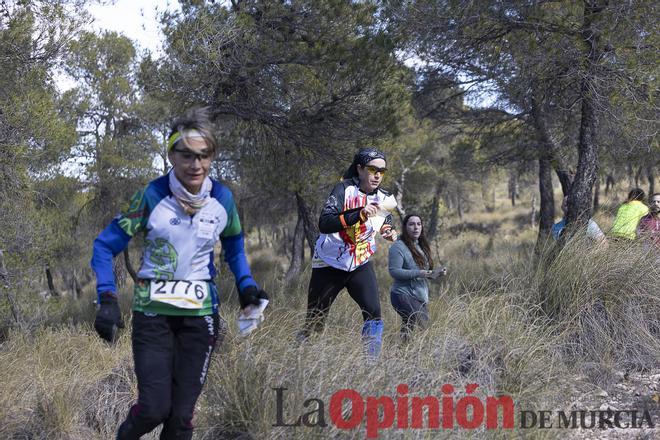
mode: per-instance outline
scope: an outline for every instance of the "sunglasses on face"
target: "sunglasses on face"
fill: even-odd
[[[193,162],[196,158],[201,162],[210,162],[212,157],[211,153],[195,153],[189,150],[183,149],[179,149],[175,148],[171,151],[174,151],[178,153],[184,162]]]
[[[384,176],[387,170],[388,169],[384,167],[382,168],[379,167],[368,165],[364,167],[368,172],[371,175],[375,175],[380,172],[381,176]]]

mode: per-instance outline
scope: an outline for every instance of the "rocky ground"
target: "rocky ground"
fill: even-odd
[[[638,422],[643,427],[633,428],[619,428],[615,427],[603,429],[598,428],[586,429],[565,430],[568,438],[577,439],[638,439],[651,440],[660,439],[660,369],[649,372],[615,372],[602,387],[597,387],[585,380],[584,376],[576,378],[577,387],[570,399],[570,407],[564,410],[571,410],[630,411],[636,410]],[[645,411],[649,414],[655,427],[651,427],[647,422],[641,420]],[[631,422],[631,415],[627,413],[621,416],[621,426]]]

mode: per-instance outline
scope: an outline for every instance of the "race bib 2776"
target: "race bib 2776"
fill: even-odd
[[[158,280],[152,280],[150,283],[150,300],[168,304],[179,308],[192,309],[202,309],[204,301],[208,296],[209,292],[207,281],[192,281],[178,280],[174,281]]]

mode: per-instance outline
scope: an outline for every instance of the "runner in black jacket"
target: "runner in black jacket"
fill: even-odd
[[[375,234],[380,233],[386,240],[395,241],[397,234],[392,225],[392,216],[383,209],[397,206],[393,196],[379,188],[386,169],[385,154],[373,148],[364,148],[357,153],[343,180],[335,186],[322,211],[319,222],[320,235],[316,243],[313,261],[313,268],[308,293],[307,317],[300,337],[305,340],[313,330],[322,331],[325,318],[333,301],[344,287],[361,308],[364,320],[362,333],[368,356],[373,359],[378,357],[382,341],[383,325],[375,273],[369,258],[376,252]]]

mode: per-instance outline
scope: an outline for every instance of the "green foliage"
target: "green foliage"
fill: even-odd
[[[53,69],[59,61],[65,44],[74,36],[84,15],[72,16],[65,2],[33,2],[20,2],[8,8],[4,3],[0,23],[0,51],[4,55],[0,70],[0,226],[4,229],[0,241],[2,271],[6,270],[2,284],[3,302],[8,298],[14,320],[21,319],[14,300],[19,288],[29,286],[42,271],[44,262],[55,246],[54,233],[59,229],[43,217],[38,208],[41,196],[39,178],[53,170],[57,163],[68,155],[75,140],[75,127],[72,120],[60,107],[61,101],[54,86]]]
[[[328,186],[337,181],[358,146],[377,143],[397,133],[399,120],[408,112],[408,91],[405,84],[407,71],[391,54],[391,44],[374,19],[375,8],[371,3],[326,1],[294,2],[246,1],[234,5],[197,3],[183,5],[181,13],[165,14],[164,29],[167,39],[166,56],[144,76],[146,87],[158,99],[177,103],[180,108],[202,104],[209,105],[220,125],[223,154],[227,161],[219,170],[226,177],[250,183],[250,203],[243,209],[249,212],[266,203],[290,208],[294,193],[301,194],[305,200],[320,200],[327,194]]]
[[[145,108],[141,100],[137,77],[139,67],[133,43],[127,38],[112,32],[107,32],[99,36],[89,32],[83,32],[80,37],[69,45],[69,57],[66,72],[77,81],[78,87],[67,92],[66,97],[69,106],[76,113],[80,139],[77,155],[85,157],[88,179],[95,184],[95,196],[92,206],[104,208],[94,223],[104,225],[114,216],[125,199],[155,174],[152,164],[155,156],[161,153],[162,140],[155,135],[154,130],[162,121],[156,116],[143,119]]]
[[[476,2],[465,0],[445,2],[419,0],[410,2],[383,2],[382,16],[396,38],[400,50],[410,57],[417,56],[421,90],[420,108],[436,120],[469,120],[468,126],[478,133],[482,152],[490,145],[489,156],[501,163],[534,159],[551,160],[567,191],[570,169],[577,169],[569,205],[568,222],[588,218],[591,209],[592,189],[600,156],[612,155],[615,165],[622,155],[639,164],[658,162],[650,145],[657,128],[656,118],[657,108],[651,97],[657,75],[656,31],[657,9],[652,1],[620,2],[585,1],[534,2],[496,1]],[[495,102],[482,109],[458,109],[446,102],[447,90],[463,88],[466,96],[495,98]],[[544,190],[542,215],[547,217],[547,191]]]

